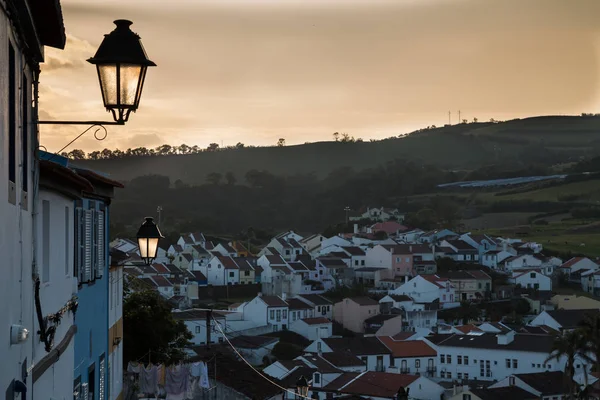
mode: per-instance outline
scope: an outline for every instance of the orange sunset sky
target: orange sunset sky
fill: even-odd
[[[133,20],[132,29],[140,35],[149,57],[159,65],[149,71],[140,107],[125,127],[109,127],[108,139],[97,143],[90,134],[72,147],[92,151],[104,148],[153,147],[164,143],[206,146],[210,143],[272,145],[281,137],[290,145],[313,141],[332,140],[332,132],[339,131],[368,140],[402,134],[424,126],[446,124],[451,109],[453,124],[458,121],[457,110],[468,120],[507,119],[534,115],[600,112],[599,84],[600,26],[600,0],[237,0],[61,0],[69,40],[64,52],[48,48],[41,75],[40,110],[41,119],[111,119],[103,109],[95,69],[84,61],[93,55],[104,35],[113,29],[112,21],[121,18]],[[54,152],[85,127],[43,126],[41,143]]]

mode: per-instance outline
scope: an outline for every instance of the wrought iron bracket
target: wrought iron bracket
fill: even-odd
[[[94,138],[99,141],[103,140],[107,137],[108,133],[107,128],[103,125],[124,125],[125,121],[121,119],[116,121],[38,121],[38,124],[51,125],[90,125],[90,126],[55,153],[59,154],[72,144],[89,131],[95,127],[98,127],[94,132]],[[102,129],[105,132],[99,134]]]

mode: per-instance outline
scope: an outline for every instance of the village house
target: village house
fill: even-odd
[[[496,250],[499,244],[492,238],[487,235],[483,234],[476,234],[466,233],[458,237],[459,239],[465,242],[478,250],[479,259],[481,260],[484,253],[491,251]]]
[[[568,331],[573,330],[579,327],[580,322],[584,320],[586,316],[594,317],[599,313],[599,309],[574,309],[564,310],[560,309],[558,310],[551,310],[543,311],[532,320],[528,325],[535,326],[541,326],[543,325],[548,326],[558,331]]]
[[[438,274],[438,276],[448,279],[454,287],[457,301],[474,300],[476,299],[483,300],[486,294],[492,290],[492,278],[484,272],[480,270],[461,270],[459,271],[450,271]]]
[[[598,264],[588,258],[584,257],[574,257],[563,263],[560,267],[560,271],[564,274],[570,276],[578,271],[585,270],[591,270],[595,271],[600,268]]]
[[[190,270],[194,268],[194,260],[193,256],[189,253],[181,253],[180,254],[175,256],[172,263],[179,268],[183,269]],[[192,249],[191,245],[189,249]]]
[[[189,251],[193,245],[197,244],[194,240],[192,236],[188,234],[184,235],[183,235],[178,239],[177,244],[181,247],[183,251]]]
[[[417,303],[431,303],[438,300],[442,308],[453,307],[459,300],[456,296],[456,289],[448,279],[435,275],[418,275],[396,289],[389,291],[389,294],[398,295],[406,295],[410,297]]]
[[[600,309],[600,301],[592,299],[588,297],[582,296],[578,296],[574,294],[572,295],[555,295],[551,297],[550,302],[555,305],[556,309],[570,310],[589,309]]]
[[[379,336],[394,335],[403,331],[403,320],[401,314],[383,314],[381,313],[364,320],[364,329],[363,331],[366,336],[369,335]]]
[[[313,309],[313,315],[316,317],[320,316],[327,318],[331,320],[333,317],[333,303],[326,298],[318,294],[303,294],[296,297],[299,300],[310,305]]]
[[[340,323],[344,328],[357,333],[364,333],[364,323],[366,319],[379,314],[379,304],[377,301],[367,297],[356,297],[354,298],[346,298],[334,305],[333,310],[333,316],[334,320]]]
[[[437,325],[437,314],[439,305],[439,301],[428,303],[415,303],[413,299],[406,295],[402,295],[388,294],[379,301],[382,312],[399,313],[403,318],[403,331],[414,331],[419,328],[430,329]]]
[[[390,364],[390,356],[392,352],[376,337],[341,337],[321,338],[314,341],[303,350],[306,352],[321,354],[332,353],[341,353],[350,354],[360,359],[365,365],[367,371],[386,371]]]
[[[417,242],[419,237],[424,233],[424,231],[420,229],[414,229],[410,230],[401,232],[397,232],[396,236],[395,238],[397,242],[402,243],[415,243]]]
[[[231,345],[236,348],[247,361],[254,366],[261,366],[271,353],[274,347],[279,343],[279,339],[274,337],[266,336],[237,335],[230,339]]]
[[[314,315],[314,310],[313,306],[304,301],[300,298],[290,298],[285,301],[288,303],[289,312],[289,316],[288,318],[291,324],[297,320],[307,318],[312,318]]]
[[[439,242],[444,239],[448,239],[458,237],[458,234],[454,232],[447,229],[443,229],[441,230],[436,230],[425,232],[419,236],[418,241],[420,243],[427,243],[434,244]]]
[[[517,270],[513,271],[512,276],[507,280],[511,283],[518,285],[522,288],[530,288],[542,291],[552,291],[552,279],[542,273],[540,269],[528,269],[526,270]]]
[[[248,247],[241,241],[237,240],[230,242],[227,244],[237,253],[238,257],[254,257],[254,254],[252,254]],[[249,242],[248,245],[249,247]]]
[[[390,336],[379,336],[378,338],[392,353],[392,362],[387,372],[394,372],[402,374],[411,374],[422,375],[431,378],[436,378],[437,353],[436,350],[423,340],[415,340],[409,341],[397,340]]]
[[[265,249],[275,249],[281,256],[284,260],[289,261],[294,261],[297,257],[302,255],[305,251],[299,242],[292,235],[284,237],[276,237],[271,240],[263,250],[259,253],[259,257],[263,255],[267,254]]]
[[[195,346],[205,345],[208,337],[206,321],[207,319],[207,311],[200,309],[188,309],[190,310],[178,311],[172,311],[173,318],[177,321],[183,321],[190,333],[193,335],[191,341]],[[210,344],[225,342],[221,329],[224,333],[226,330],[226,318],[224,313],[213,310],[210,331]],[[218,323],[221,328],[220,330],[213,324]]]
[[[239,257],[234,259],[234,262],[238,265],[239,271],[239,284],[255,284],[255,275],[254,264],[257,260],[255,258]]]
[[[290,323],[290,330],[299,334],[312,341],[321,338],[328,338],[332,336],[332,323],[329,319],[322,317],[314,317],[312,318],[308,318],[298,319]]]
[[[488,387],[491,389],[499,388],[516,387],[522,389],[543,400],[552,400],[568,398],[570,394],[570,387],[576,386],[574,381],[570,386],[568,382],[571,378],[566,376],[562,371],[543,372],[520,374],[513,374]]]
[[[402,222],[405,216],[397,210],[399,209],[389,208],[384,207],[374,208],[367,207],[362,209],[355,215],[349,217],[349,221],[358,221],[367,219],[373,221],[388,221],[392,219],[397,221]]]
[[[221,286],[226,285],[234,285],[239,284],[239,276],[240,270],[236,262],[230,256],[214,256],[206,266],[205,268],[201,268],[201,271],[207,278],[209,285]]]
[[[476,379],[484,381],[500,380],[512,374],[528,373],[564,370],[566,359],[547,361],[554,342],[554,335],[537,335],[516,333],[511,330],[495,333],[487,333],[453,334],[447,335],[443,334],[431,335],[424,339],[437,350],[439,378],[447,381],[478,378]],[[584,363],[577,363],[576,372],[582,371]]]
[[[443,239],[440,244],[441,247],[446,247],[452,249],[452,253],[448,256],[457,262],[470,263],[474,263],[479,262],[479,250],[470,244],[463,240],[457,239]]]
[[[320,251],[322,243],[325,238],[322,234],[314,234],[301,239],[299,242],[306,252],[312,256],[316,255]]]
[[[273,331],[287,330],[289,326],[288,317],[289,308],[288,305],[284,299],[278,296],[271,296],[260,293],[254,298],[243,305],[243,319],[245,320],[254,321],[261,324],[270,326]]]
[[[539,397],[519,387],[513,386],[497,388],[483,387],[483,385],[479,385],[475,387],[471,387],[466,385],[462,385],[458,386],[454,385],[453,392],[449,398],[449,400],[500,400],[508,399],[517,400],[540,400]]]
[[[491,250],[487,251],[480,256],[480,262],[481,264],[494,270],[502,269],[505,260],[516,255],[517,251],[511,248],[513,251],[503,250]]]
[[[537,267],[541,267],[543,263],[543,258],[536,255],[530,254],[522,254],[514,256],[508,258],[503,261],[504,265],[503,270],[508,272],[512,272],[513,270],[518,269]]]
[[[361,398],[366,398],[374,400],[388,400],[397,399],[399,391],[406,393],[411,393],[409,398],[420,399],[440,399],[444,392],[444,388],[433,381],[423,376],[403,374],[398,374],[382,372],[369,372],[357,373],[347,372],[338,377],[326,386],[320,387],[314,384],[314,379],[311,389],[312,393],[319,393],[323,392],[324,396],[320,395],[319,399],[330,398],[350,399]]]
[[[227,243],[218,243],[211,252],[214,254],[217,253],[223,256],[228,256],[232,258],[237,257],[238,257],[237,251]]]

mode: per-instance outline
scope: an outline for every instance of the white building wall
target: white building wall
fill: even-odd
[[[265,303],[258,296],[253,299],[249,301],[244,305],[243,314],[243,319],[253,321],[262,325],[268,325],[267,311],[267,307]]]
[[[541,273],[535,271],[531,271],[524,274],[520,276],[509,279],[516,284],[520,284],[524,288],[535,288],[538,284],[538,290],[542,290],[547,291],[552,290],[552,280],[548,277]]]
[[[46,316],[57,312],[67,304],[76,293],[77,283],[73,277],[74,219],[74,199],[42,189],[39,193],[38,209],[39,213],[37,232],[38,239],[36,249],[38,265],[40,272],[40,299],[42,315]],[[34,398],[72,396],[72,384],[74,377],[74,337],[55,365],[44,372],[34,385]],[[34,365],[48,354],[38,332],[39,328],[37,318],[33,318],[34,323],[30,333],[29,341],[33,342],[33,355],[31,361]],[[73,313],[66,311],[57,327],[54,339],[54,347],[62,341],[70,327],[74,324]],[[72,383],[65,388],[65,382]]]
[[[381,246],[379,245],[374,247],[366,250],[366,261],[367,267],[375,267],[391,269],[392,267],[392,256],[390,252]]]
[[[214,257],[210,261],[207,266],[205,274],[203,270],[203,272],[207,279],[208,285],[221,286],[226,284],[225,271],[224,267],[218,258]]]
[[[190,341],[195,345],[202,345],[206,344],[207,331],[206,326],[206,322],[203,318],[198,320],[185,320],[184,322],[189,331],[192,333],[193,337]],[[215,319],[221,328],[220,330],[214,325],[215,321],[214,319],[211,323],[211,343],[219,343],[224,341],[223,336],[220,331],[222,330],[225,331],[224,322],[222,319]]]
[[[298,320],[291,323],[289,329],[301,335],[309,340],[313,341],[322,338],[327,338],[332,336],[332,323],[323,324],[309,325],[302,320]]]
[[[14,202],[9,202],[9,197],[8,164],[9,145],[8,134],[8,46],[9,36],[15,50],[17,61],[21,59],[21,52],[12,36],[11,27],[5,13],[0,13],[0,53],[3,61],[0,65],[0,135],[0,218],[0,250],[2,254],[2,279],[0,279],[0,291],[2,298],[0,305],[0,320],[2,324],[0,331],[0,354],[2,358],[0,365],[0,387],[4,391],[13,379],[22,380],[22,363],[27,359],[28,368],[33,364],[31,358],[33,341],[37,335],[33,324],[33,284],[31,279],[32,273],[32,214],[33,190],[32,167],[27,174],[29,183],[28,197],[21,207],[21,134],[19,129],[16,135],[16,178],[14,196]],[[10,324],[21,324],[31,332],[29,338],[24,344],[10,345]],[[34,139],[35,135],[31,134],[28,152],[31,167],[33,164],[33,149],[38,150]],[[17,65],[16,99],[19,99],[20,73],[24,65],[19,61]],[[17,104],[17,127],[21,127],[21,106]],[[31,88],[31,75],[28,67],[25,72],[29,79],[30,84],[25,87]],[[31,94],[28,90],[28,98],[31,99]],[[33,110],[29,107],[29,116]],[[27,398],[32,398],[28,391]]]

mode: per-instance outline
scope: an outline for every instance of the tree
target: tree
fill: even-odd
[[[183,360],[185,356],[184,347],[191,345],[190,340],[193,336],[182,321],[176,321],[173,317],[169,303],[157,292],[153,290],[147,290],[131,293],[126,297],[123,306],[124,330],[123,334],[126,344],[124,352],[124,363],[126,364],[130,361],[142,360],[150,350],[152,362],[170,364]]]
[[[473,320],[477,320],[480,316],[480,311],[475,304],[465,301],[463,301],[458,311],[458,316],[461,321],[463,325],[468,323]]]
[[[211,172],[206,176],[206,180],[212,184],[214,185],[218,185],[223,177],[221,173],[215,172]]]
[[[567,378],[567,383],[569,390],[569,398],[573,399],[573,379],[575,372],[575,363],[577,358],[586,358],[585,353],[587,345],[585,337],[582,334],[580,330],[577,329],[572,331],[560,333],[556,336],[549,356],[544,362],[544,364],[550,361],[560,361],[563,357],[566,358],[565,369],[564,371]]]
[[[478,118],[474,117],[473,119],[473,123],[477,123],[478,122]]]
[[[285,146],[286,142],[284,138],[280,138],[277,142],[277,146],[280,147],[281,147]]]
[[[290,343],[283,342],[279,342],[274,346],[271,354],[279,360],[292,360],[299,356],[301,356],[304,352],[302,347],[298,345]]]
[[[246,146],[243,143],[239,142],[238,142],[235,147],[237,149],[242,149]]]
[[[82,150],[78,149],[74,149],[68,153],[68,157],[71,159],[76,160],[81,160],[85,159],[85,154]]]
[[[207,151],[212,152],[214,152],[218,150],[219,149],[219,145],[216,143],[212,143],[208,146]]]
[[[594,368],[596,372],[600,372],[600,315],[586,315],[580,325],[580,330],[586,342],[586,349],[585,354],[593,354],[594,358],[588,356],[586,357],[588,361],[594,364]]]
[[[225,179],[227,183],[227,185],[235,185],[236,181],[236,178],[232,171],[228,171],[225,175]]]
[[[340,136],[339,132],[334,132],[333,135],[333,137],[336,142],[339,141],[339,136]]]

